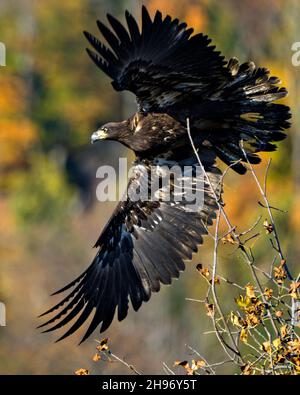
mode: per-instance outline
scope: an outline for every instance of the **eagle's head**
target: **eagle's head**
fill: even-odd
[[[122,143],[125,143],[127,138],[130,136],[131,132],[130,127],[129,129],[128,121],[124,121],[122,122],[111,122],[103,125],[102,127],[92,134],[91,139],[91,143],[94,143],[100,140],[114,140],[118,141]]]
[[[185,126],[183,126],[173,118],[167,114],[157,113],[150,113],[144,114],[138,111],[125,121],[108,123],[104,125],[98,130],[91,135],[91,142],[94,143],[100,140],[116,140],[132,150],[137,154],[154,149],[158,150],[167,145],[174,144],[178,137],[186,134]]]

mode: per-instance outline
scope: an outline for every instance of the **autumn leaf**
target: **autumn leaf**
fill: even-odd
[[[298,299],[298,289],[300,286],[300,282],[293,282],[290,284],[290,288],[289,293],[292,298],[297,299]]]
[[[287,335],[287,326],[286,324],[280,327],[280,334],[282,339],[284,339]]]
[[[210,277],[210,273],[209,269],[205,267],[203,268],[202,264],[198,264],[196,267],[196,268],[201,275],[205,278],[209,278]]]
[[[196,363],[199,368],[205,367],[206,365],[205,361],[201,360],[198,360],[197,363]]]
[[[269,341],[265,341],[267,342],[262,343],[262,349],[263,351],[269,353],[267,354],[271,354],[272,350],[271,345]]]
[[[94,358],[92,358],[94,362],[98,362],[97,361],[101,360],[101,355],[97,353],[92,357]]]
[[[248,331],[244,328],[243,328],[240,333],[240,340],[245,343],[249,342],[248,341]]]
[[[288,346],[292,353],[297,355],[300,356],[300,339],[296,339],[288,342]]]
[[[248,307],[251,301],[250,301],[249,297],[245,297],[241,295],[240,294],[238,298],[235,298],[235,301],[236,303],[239,307],[244,309]]]
[[[197,370],[206,366],[205,362],[203,360],[199,360],[197,361],[193,360],[191,361],[191,365],[187,362],[189,361],[183,360],[185,361],[175,361],[174,366],[179,366],[183,367],[186,371],[187,375],[194,375]]]
[[[278,350],[281,346],[281,340],[280,338],[276,338],[272,343],[276,350]]]
[[[76,375],[89,375],[89,371],[86,369],[81,368],[77,370],[73,373]]]
[[[246,289],[246,293],[247,297],[251,299],[251,298],[255,298],[254,287],[253,285],[249,284],[245,287]]]
[[[282,354],[278,353],[279,354],[275,357],[275,361],[277,364],[281,364],[284,363],[285,359],[285,358]]]
[[[237,240],[236,242],[234,238],[233,238],[232,234],[228,234],[228,235],[222,238],[221,240],[223,244],[230,244],[232,245],[237,244]]]
[[[284,280],[287,278],[287,274],[282,264],[280,266],[274,267],[274,276],[276,281],[278,285],[282,285]]]
[[[246,317],[246,321],[248,325],[248,326],[253,327],[257,326],[261,321],[260,317],[253,313],[251,314],[247,314]]]
[[[194,360],[192,360],[191,363],[191,368],[194,372],[195,371],[199,369],[198,362],[197,362]]]
[[[193,375],[195,370],[197,370],[198,369],[194,363],[194,365],[195,369],[191,368],[188,362],[189,361],[175,361],[174,366],[179,366],[183,367],[186,371],[187,375]],[[192,360],[192,366],[193,364],[194,360],[193,362]]]
[[[108,341],[109,339],[107,338],[105,338],[100,341],[96,341],[99,343],[101,343],[95,348],[99,351],[107,351],[109,350]]]
[[[250,364],[247,364],[241,367],[241,368],[243,375],[251,375],[253,373],[253,369],[252,371]]]
[[[174,362],[174,366],[180,366],[184,368],[185,368],[189,365],[188,361],[184,360],[185,361],[178,361],[178,360]]]
[[[291,358],[291,362],[293,363],[297,376],[300,372],[300,358],[298,357],[295,357]]]
[[[264,293],[264,295],[268,301],[273,295],[273,289],[265,288]]]
[[[215,316],[214,315],[214,306],[215,305],[206,303],[205,306],[206,310],[206,314],[211,317]]]
[[[283,315],[283,311],[279,310],[275,312],[275,316],[278,318],[281,318]]]
[[[220,285],[220,281],[219,277],[215,277],[214,279],[214,283],[218,285]],[[212,280],[210,280],[210,283],[212,283]]]
[[[235,312],[231,312],[230,317],[230,319],[233,325],[240,327],[241,327],[241,318],[239,317],[235,314],[233,313]]]
[[[264,229],[265,227],[266,233],[266,234],[270,234],[272,233],[274,229],[272,224],[269,223],[267,219],[266,219],[263,224]]]

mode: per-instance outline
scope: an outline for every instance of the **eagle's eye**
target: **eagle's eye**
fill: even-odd
[[[106,134],[108,132],[108,128],[107,127],[103,127],[102,129]]]

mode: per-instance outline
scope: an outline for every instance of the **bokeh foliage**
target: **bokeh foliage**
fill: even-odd
[[[0,68],[0,217],[0,300],[6,302],[8,314],[8,327],[0,329],[0,373],[70,373],[82,364],[83,356],[90,353],[91,344],[75,347],[74,338],[53,346],[51,336],[41,336],[35,329],[36,317],[49,301],[48,294],[70,280],[86,267],[94,253],[90,248],[113,208],[112,204],[95,203],[96,168],[101,164],[114,162],[117,155],[130,155],[116,144],[89,146],[90,133],[100,124],[108,120],[116,120],[129,115],[132,108],[128,103],[128,97],[113,92],[108,79],[90,62],[84,51],[87,44],[82,34],[83,29],[96,32],[96,18],[105,19],[105,12],[113,12],[121,17],[126,7],[139,16],[141,3],[145,3],[153,13],[158,7],[162,12],[185,19],[199,31],[205,31],[217,46],[227,57],[238,56],[242,62],[252,58],[258,65],[268,65],[274,75],[278,75],[290,92],[287,102],[292,108],[294,124],[288,138],[272,156],[273,162],[269,178],[269,196],[273,204],[287,210],[288,214],[277,213],[276,217],[284,248],[292,266],[296,267],[300,247],[298,242],[300,234],[299,195],[300,114],[299,103],[300,69],[292,66],[291,44],[300,39],[300,3],[295,0],[223,0],[167,0],[120,0],[112,2],[103,0],[2,0],[0,7],[0,40],[7,46],[7,67]],[[180,354],[186,353],[185,343],[200,347],[209,355],[213,355],[214,339],[202,334],[210,324],[201,308],[187,302],[186,297],[201,298],[205,292],[195,270],[195,264],[188,264],[190,270],[171,288],[166,288],[137,314],[131,313],[126,322],[114,324],[109,334],[120,354],[125,355],[144,371],[151,373],[161,373],[161,361],[172,361]],[[241,229],[249,227],[261,210],[257,203],[258,197],[249,178],[228,174],[225,186],[226,209],[234,223]],[[243,268],[232,254],[230,246],[224,246],[221,258],[224,272],[241,283],[248,283]],[[263,266],[268,258],[265,253],[265,239],[261,238],[255,244],[256,258]],[[193,262],[207,262],[211,255],[212,243],[208,240]],[[125,372],[122,366],[115,364],[109,367],[103,366],[102,372]],[[268,154],[258,172],[263,175]]]

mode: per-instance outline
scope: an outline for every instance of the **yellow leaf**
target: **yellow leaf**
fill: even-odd
[[[249,307],[250,299],[248,297],[244,297],[241,295],[239,295],[239,297],[235,299],[236,304],[241,308],[247,308],[248,305]]]
[[[255,298],[254,287],[253,285],[249,284],[246,287],[246,293],[247,297],[251,299],[251,298]]]
[[[277,339],[273,340],[273,345],[276,349],[277,350],[280,348],[281,344],[281,339],[279,338],[275,338]]]
[[[284,325],[280,328],[280,332],[281,336],[282,339],[286,337],[287,333],[287,326],[286,324]]]
[[[270,342],[269,341],[265,341],[267,342],[262,343],[262,347],[263,351],[268,352],[266,353],[271,354],[272,351]]]
[[[240,340],[245,343],[247,343],[248,339],[248,333],[246,329],[244,327],[241,331],[240,336]]]
[[[206,365],[206,363],[202,360],[198,360],[197,362],[197,366],[200,368],[201,367],[205,367]]]
[[[283,266],[283,264],[279,264],[281,265],[277,267],[274,267],[274,276],[276,281],[278,285],[282,285],[284,280],[287,278],[287,274]]]
[[[237,244],[237,240],[236,242],[235,240],[231,234],[226,235],[228,236],[222,238],[222,242],[223,244],[227,244],[227,243],[232,245]]]
[[[233,325],[240,327],[241,327],[240,321],[240,317],[237,316],[237,315],[232,312],[231,311],[230,318],[230,319]]]
[[[289,293],[292,298],[297,299],[298,297],[298,289],[300,285],[300,282],[292,282],[290,286],[290,288]]]

